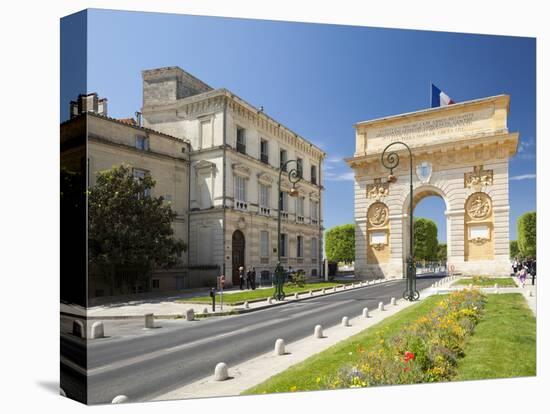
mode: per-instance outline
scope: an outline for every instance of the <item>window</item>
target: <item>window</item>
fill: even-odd
[[[200,134],[198,147],[199,149],[203,148],[207,148],[212,146],[212,124],[211,120],[207,120],[205,121],[201,121],[200,124]]]
[[[268,143],[266,140],[262,139],[261,138],[260,145],[260,156],[261,162],[266,163],[264,164],[269,164],[269,154]]]
[[[281,149],[280,152],[280,168],[282,168],[284,172],[285,171],[287,170],[285,165],[284,167],[284,165],[287,161],[287,151],[283,149]]]
[[[241,176],[237,175],[234,177],[235,185],[235,205],[237,209],[247,210],[246,193],[246,178]]]
[[[303,256],[303,236],[297,236],[297,258],[302,258]]]
[[[267,231],[260,231],[260,257],[265,258],[265,257],[269,257],[269,232]]]
[[[311,239],[311,254],[312,262],[316,262],[318,258],[318,239],[314,237],[312,238]]]
[[[145,136],[141,136],[139,135],[135,137],[135,145],[136,149],[143,151],[148,151],[149,149],[149,139]]]
[[[297,163],[297,168],[299,175],[299,176],[303,178],[303,160],[302,158],[298,158],[296,159]]]
[[[287,256],[287,234],[282,233],[281,235],[280,244],[280,250],[282,258]]]
[[[297,198],[296,199],[296,220],[300,222],[303,222],[304,220],[304,197],[299,197]]]
[[[146,170],[135,168],[134,167],[133,172],[133,176],[136,181],[141,181],[150,173]],[[143,196],[150,196],[150,188],[148,188],[144,190]]]
[[[320,202],[311,200],[310,203],[310,213],[311,223],[314,224],[318,224],[319,216],[319,203]]]
[[[270,188],[266,185],[260,184],[259,187],[259,198],[260,214],[266,215],[270,214],[269,193]]]
[[[237,128],[237,151],[241,153],[246,154],[245,130],[244,128],[238,127]]]
[[[160,288],[160,280],[158,279],[153,279],[152,282],[152,288],[156,289]]]
[[[311,183],[316,184],[317,184],[317,170],[316,166],[312,165],[310,168],[310,178]]]

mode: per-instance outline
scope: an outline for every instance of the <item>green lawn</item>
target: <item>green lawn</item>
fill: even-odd
[[[517,293],[496,295],[489,295],[484,317],[475,328],[474,335],[469,339],[465,349],[465,357],[459,361],[457,380],[464,380],[529,376],[536,376],[536,320],[521,294]]]
[[[479,277],[472,278],[465,278],[457,280],[452,286],[466,286],[472,284],[479,287],[494,287],[495,284],[498,284],[499,287],[516,287],[516,285],[512,278],[501,278]]]
[[[432,296],[421,302],[403,310],[358,334],[327,349],[319,354],[315,355],[258,385],[244,392],[243,394],[258,394],[280,392],[288,392],[290,388],[295,386],[297,391],[314,390],[324,389],[322,384],[317,382],[317,378],[325,378],[336,374],[342,366],[357,361],[358,357],[357,350],[359,346],[367,348],[380,338],[378,333],[382,331],[385,338],[393,336],[400,332],[403,326],[416,320],[420,315],[428,312],[442,299],[443,295]]]
[[[488,295],[484,316],[477,326],[465,349],[465,357],[460,361],[457,380],[495,378],[536,375],[535,344],[536,338],[534,317],[521,294]],[[336,375],[339,369],[358,360],[357,350],[359,346],[366,348],[373,345],[380,338],[379,333],[383,332],[383,337],[388,338],[398,334],[404,326],[416,320],[419,316],[428,312],[442,299],[442,295],[430,297],[419,303],[407,308],[358,334],[298,364],[254,387],[243,392],[243,394],[259,394],[279,392],[287,392],[291,389],[298,391],[318,390],[324,389],[322,382],[316,379]]]
[[[241,292],[225,294],[223,298],[225,304],[232,305],[238,305],[243,303],[246,301],[250,301],[262,299],[266,299],[273,296],[275,289],[273,288],[266,289],[246,290]],[[323,288],[329,288],[335,286],[340,286],[343,284],[348,284],[353,282],[346,281],[344,282],[330,282],[308,283],[303,287],[285,286],[284,291],[287,297],[297,292],[307,292],[311,290],[319,290]],[[211,299],[210,296],[198,296],[196,297],[176,300],[179,302],[188,303],[211,303]],[[219,295],[217,295],[215,300],[219,301]]]

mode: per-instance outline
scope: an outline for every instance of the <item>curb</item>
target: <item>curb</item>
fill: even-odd
[[[260,307],[247,309],[241,308],[233,309],[227,312],[214,312],[206,314],[195,314],[196,319],[201,319],[216,316],[224,316],[244,314],[257,311],[284,305],[327,296],[366,288],[396,281],[402,279],[391,279],[389,280],[364,286],[359,286],[334,292],[325,292],[324,294],[315,296],[306,296],[302,298],[294,299],[287,301],[283,301]],[[88,316],[78,315],[63,311],[59,314],[66,316],[92,321],[93,320],[122,320],[143,319],[143,315],[98,316]],[[154,314],[155,319],[186,319],[180,314],[165,314],[167,315]],[[266,301],[267,297],[254,302]],[[312,292],[319,292],[323,288],[314,290]]]

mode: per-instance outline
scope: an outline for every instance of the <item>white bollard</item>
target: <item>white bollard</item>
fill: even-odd
[[[314,329],[314,337],[317,338],[323,338],[323,330],[321,325],[316,325]]]
[[[146,329],[154,328],[154,313],[144,314],[145,326]]]
[[[350,326],[349,322],[349,318],[346,316],[345,315],[342,319],[341,324],[343,327],[348,327]]]
[[[312,297],[313,296],[313,292],[311,289],[309,292],[309,296]]]
[[[216,365],[214,375],[214,380],[217,381],[222,381],[227,380],[229,376],[228,373],[228,368],[226,363],[222,362],[221,362]]]
[[[322,294],[325,294],[325,289],[324,287],[321,291]]]
[[[280,356],[285,354],[285,343],[283,339],[280,338],[276,340],[274,350],[274,355],[276,356]]]
[[[498,289],[499,286],[498,283],[495,283],[494,288],[497,289]]]
[[[111,403],[114,404],[118,404],[125,403],[129,402],[129,398],[127,396],[123,395],[119,395],[114,398],[113,399]]]
[[[96,321],[92,324],[91,329],[91,339],[103,338],[104,336],[104,326],[103,322],[100,321]]]
[[[383,302],[379,302],[378,306],[378,310],[380,311],[384,311],[384,304]]]
[[[529,297],[533,297],[534,295],[533,291],[531,290],[529,290]]]
[[[208,314],[208,309],[206,306],[203,310],[203,314]]]
[[[195,318],[195,314],[193,309],[190,309],[186,310],[186,320],[189,321],[193,321]]]
[[[244,303],[244,307],[245,309],[249,309],[249,305],[248,301],[245,301]]]
[[[336,292],[336,287],[335,285],[332,289],[332,292]]]
[[[60,395],[61,396],[66,397],[66,395],[65,391],[61,388],[59,389]]]
[[[396,301],[395,297],[392,297],[390,301],[391,305],[395,306],[396,305]]]
[[[469,289],[473,289],[473,285],[471,282],[469,285]]]
[[[72,334],[80,338],[85,338],[85,335],[86,331],[84,325],[84,323],[80,320],[74,320],[73,322],[72,329]]]
[[[363,307],[362,316],[365,318],[369,318],[369,311],[367,307],[365,307],[364,309]]]
[[[296,294],[295,292],[294,297],[295,300],[299,298],[299,294],[297,292]]]
[[[270,296],[268,299],[267,297],[266,303],[269,305],[273,303],[273,300]]]

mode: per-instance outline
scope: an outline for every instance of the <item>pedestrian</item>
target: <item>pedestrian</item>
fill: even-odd
[[[239,268],[239,276],[240,290],[243,290],[244,278],[245,280],[244,268],[245,267],[241,266]]]
[[[536,269],[536,260],[535,257],[532,261],[531,271],[532,285],[535,285]]]
[[[518,261],[517,257],[515,257],[512,263],[512,267],[514,275],[516,275],[518,271]]]
[[[255,290],[256,288],[256,271],[254,266],[253,265],[251,272],[251,286],[252,290]]]
[[[246,273],[246,288],[247,290],[251,288],[251,270],[249,269]]]
[[[521,270],[519,272],[519,280],[521,284],[522,289],[523,288],[525,284],[525,282],[527,275],[527,270],[524,265]]]

